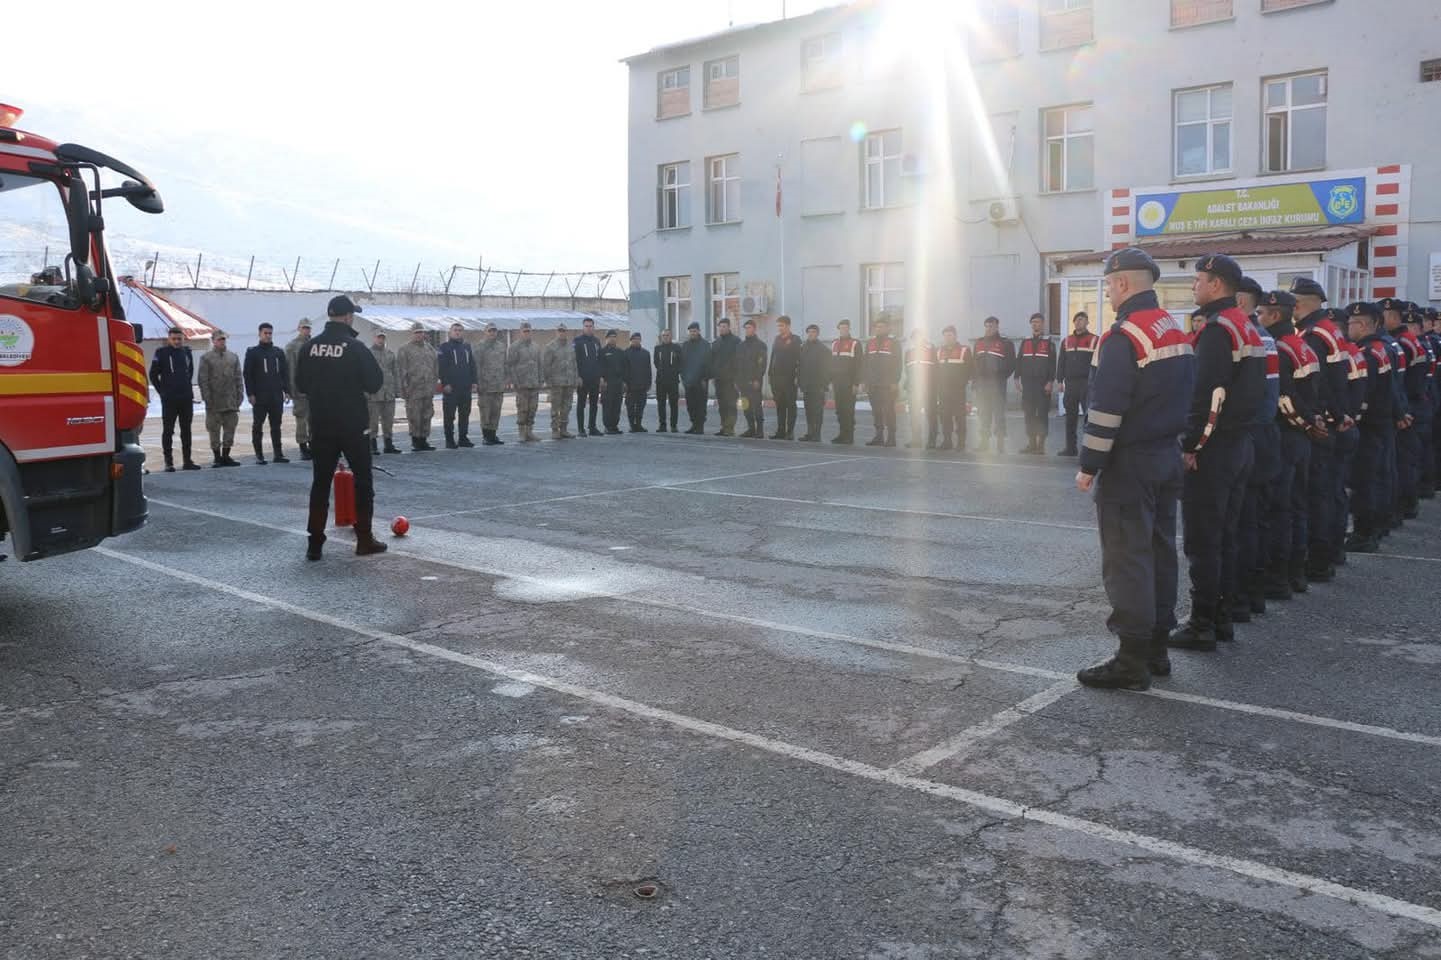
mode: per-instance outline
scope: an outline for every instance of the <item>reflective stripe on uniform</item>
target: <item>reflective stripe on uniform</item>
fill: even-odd
[[[1123,421],[1123,415],[1092,409],[1087,412],[1087,419],[1098,426],[1108,428],[1119,428]]]

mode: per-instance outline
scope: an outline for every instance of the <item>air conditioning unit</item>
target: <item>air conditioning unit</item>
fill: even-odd
[[[768,298],[764,295],[749,295],[743,297],[741,303],[741,311],[744,316],[759,316],[769,313],[769,305]]]
[[[1018,204],[1016,198],[1004,198],[993,201],[989,204],[987,216],[990,223],[994,225],[1011,224],[1019,222],[1020,218]]]
[[[925,176],[925,165],[921,156],[914,153],[902,154],[900,176],[910,178],[919,178]]]

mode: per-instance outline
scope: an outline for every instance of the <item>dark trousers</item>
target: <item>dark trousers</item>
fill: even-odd
[[[981,444],[988,444],[993,434],[998,438],[1004,439],[1006,435],[1005,415],[1006,385],[1005,381],[991,381],[981,380],[976,383],[975,397],[978,411]]]
[[[718,411],[722,428],[727,431],[733,430],[736,424],[739,392],[736,382],[732,380],[718,378],[715,382],[715,389]]]
[[[1178,574],[1176,545],[1177,502],[1182,490],[1182,466],[1178,449],[1173,442],[1117,449],[1097,480],[1095,498],[1102,551],[1102,578],[1112,610],[1106,626],[1120,638],[1122,654],[1144,659],[1154,630],[1168,631],[1176,625],[1175,610]]]
[[[1436,466],[1434,442],[1435,420],[1433,415],[1423,419],[1418,418],[1412,428],[1418,432],[1417,454],[1418,458],[1417,474],[1419,494],[1429,494],[1434,492],[1436,480]]]
[[[259,457],[262,450],[263,436],[263,426],[268,418],[272,445],[275,451],[281,450],[281,428],[280,419],[283,412],[283,396],[266,397],[258,395],[252,409],[253,418],[252,435],[253,445]]]
[[[628,422],[633,429],[641,425],[648,399],[648,390],[644,388],[637,389],[627,388],[625,392],[625,403]]]
[[[1387,460],[1394,455],[1394,424],[1387,423],[1367,423],[1360,428],[1358,448],[1353,465],[1351,505],[1355,530],[1361,536],[1372,536],[1382,532],[1391,515],[1392,506],[1388,496],[1387,474],[1388,470]]]
[[[817,389],[806,389],[803,393],[804,406],[807,423],[807,436],[819,439],[822,433],[826,399],[826,390],[823,386]]]
[[[1045,438],[1048,433],[1049,408],[1052,397],[1045,389],[1048,381],[1022,379],[1022,406],[1025,418],[1027,437],[1032,438],[1036,437]]]
[[[685,395],[687,414],[693,429],[699,430],[704,428],[707,417],[708,393],[708,381],[701,380],[685,388]]]
[[[1333,504],[1331,541],[1334,559],[1343,551],[1350,514],[1350,499],[1348,495],[1356,452],[1359,445],[1359,431],[1354,427],[1347,431],[1337,433],[1335,437],[1335,467],[1333,471]]]
[[[624,383],[612,383],[608,381],[603,393],[602,404],[602,417],[604,427],[608,430],[617,430],[619,426],[622,403],[625,393]]]
[[[1306,552],[1308,570],[1324,569],[1331,561],[1335,551],[1332,538],[1334,531],[1334,506],[1336,461],[1334,441],[1329,438],[1324,441],[1312,441],[1308,488],[1308,514]]]
[[[868,385],[867,391],[872,410],[874,427],[877,436],[881,436],[888,430],[888,438],[893,441],[896,433],[896,404],[898,388],[895,384]]]
[[[356,512],[356,530],[370,533],[373,515],[374,495],[370,441],[365,434],[359,433],[343,437],[315,434],[311,438],[312,466],[312,482],[309,500],[309,519],[307,528],[312,537],[324,540],[333,476],[339,459],[343,454],[354,476]]]
[[[1266,546],[1268,578],[1274,581],[1285,581],[1290,567],[1295,536],[1296,513],[1306,510],[1306,492],[1309,474],[1310,440],[1301,432],[1289,427],[1281,428],[1279,438],[1280,468],[1267,503]]]
[[[759,383],[753,384],[747,382],[741,385],[741,398],[744,405],[746,421],[750,432],[761,433],[764,429],[764,414],[762,390]]]
[[[854,384],[836,383],[834,386],[835,410],[840,437],[849,439],[854,437],[857,392]]]
[[[792,438],[797,418],[797,386],[794,381],[778,380],[772,378],[771,383],[773,398],[776,406],[777,432],[780,437]]]
[[[457,438],[456,430],[458,421],[458,439],[467,439],[469,422],[472,408],[472,395],[469,387],[453,386],[450,393],[442,393],[443,423],[445,436],[448,442]]]
[[[174,399],[162,398],[162,440],[164,459],[168,466],[173,460],[172,447],[174,429],[178,421],[180,430],[182,454],[184,462],[190,462],[192,458],[192,423],[194,407],[193,400],[188,397]]]
[[[1221,613],[1224,598],[1231,596],[1238,587],[1236,539],[1241,505],[1252,465],[1253,449],[1249,432],[1234,429],[1214,434],[1199,456],[1197,469],[1186,473],[1183,485],[1184,548],[1188,561],[1191,586],[1193,624],[1210,624]]]
[[[655,390],[658,409],[658,423],[663,427],[668,425],[671,430],[677,429],[679,413],[679,383],[676,379],[666,383],[657,383]]]
[[[1063,401],[1065,414],[1066,432],[1066,450],[1077,450],[1078,428],[1081,416],[1088,410],[1088,391],[1089,381],[1085,379],[1067,379],[1064,383]]]
[[[938,405],[939,420],[938,425],[944,441],[951,441],[954,433],[956,446],[962,449],[966,446],[967,424],[965,390],[963,385],[957,395],[954,389],[943,388],[940,394]]]
[[[1397,486],[1395,498],[1399,511],[1417,503],[1420,469],[1420,448],[1421,434],[1418,428],[1418,422],[1413,422],[1412,426],[1397,433]]]
[[[1399,477],[1398,458],[1399,436],[1406,432],[1396,429],[1393,423],[1390,430],[1382,434],[1387,448],[1381,459],[1382,483],[1376,495],[1377,509],[1387,520],[1387,527],[1398,512],[1399,494]]]
[[[1253,426],[1251,430],[1255,455],[1253,469],[1247,484],[1238,525],[1237,542],[1237,567],[1240,584],[1238,595],[1231,598],[1234,606],[1249,606],[1249,600],[1263,598],[1265,576],[1268,566],[1270,526],[1269,512],[1281,467],[1279,430],[1274,423]]]
[[[582,433],[587,431],[586,416],[587,407],[589,412],[589,427],[594,430],[596,423],[596,417],[599,398],[599,381],[582,381],[577,388],[576,412],[578,431]]]

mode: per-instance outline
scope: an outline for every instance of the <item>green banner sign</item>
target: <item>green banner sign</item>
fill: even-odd
[[[1137,195],[1135,211],[1135,231],[1137,238],[1177,234],[1226,232],[1253,229],[1339,225],[1364,222],[1365,216],[1366,183],[1364,178],[1347,178],[1236,188]]]

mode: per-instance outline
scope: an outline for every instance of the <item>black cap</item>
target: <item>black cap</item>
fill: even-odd
[[[1425,312],[1427,318],[1433,321],[1441,321],[1441,311],[1436,308],[1428,308]]]
[[[606,331],[605,335],[607,338],[612,337],[618,336],[618,331],[614,329],[610,329]]]
[[[1292,280],[1290,290],[1292,294],[1318,297],[1323,301],[1327,300],[1327,294],[1324,287],[1314,279],[1306,277],[1297,277]]]
[[[811,323],[806,326],[805,330],[808,332],[812,330],[819,332],[819,327],[816,323]]]
[[[948,325],[943,327],[941,331],[943,335],[948,332],[953,334],[957,333],[955,325]]]
[[[338,317],[362,312],[362,308],[355,304],[347,295],[339,295],[330,300],[327,307],[327,315],[331,317]]]
[[[1383,298],[1376,302],[1375,308],[1382,312],[1387,311],[1393,311],[1404,312],[1406,306],[1406,302],[1395,298],[1390,297]]]
[[[695,330],[699,331],[701,328],[700,324],[696,321],[692,321],[687,327],[688,330]]]
[[[1286,308],[1294,308],[1297,302],[1296,298],[1289,292],[1277,290],[1273,290],[1263,295],[1260,303],[1267,306]]]
[[[747,318],[743,323],[743,327],[756,327],[756,322],[752,319]]]
[[[1242,269],[1236,261],[1230,257],[1223,254],[1207,254],[1199,259],[1196,264],[1196,272],[1205,272],[1221,280],[1234,289],[1240,289],[1244,276]]]
[[[1159,279],[1161,271],[1150,255],[1145,251],[1137,247],[1126,247],[1112,253],[1106,260],[1103,272],[1106,275],[1125,271],[1146,270],[1151,273],[1153,280]]]
[[[1380,313],[1376,304],[1364,301],[1359,301],[1348,305],[1345,312],[1348,317],[1365,316],[1369,317],[1374,320],[1380,320]]]
[[[1265,292],[1258,282],[1253,278],[1249,276],[1244,276],[1237,291],[1248,293],[1254,296],[1259,300],[1266,296]]]
[[[633,341],[637,341],[642,339],[642,335],[638,332],[632,332],[629,339]]]

